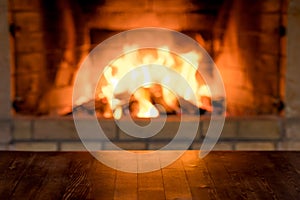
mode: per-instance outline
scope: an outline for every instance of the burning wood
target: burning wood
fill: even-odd
[[[103,72],[102,76],[98,82],[94,99],[94,103],[88,102],[82,104],[74,110],[83,110],[90,114],[94,112],[91,105],[95,105],[95,111],[98,116],[109,118],[112,117],[118,119],[126,115],[139,118],[154,118],[160,115],[172,115],[189,114],[193,115],[200,112],[202,114],[207,111],[212,112],[211,98],[209,89],[202,78],[197,69],[199,61],[202,59],[202,55],[193,51],[186,52],[179,56],[169,51],[167,47],[160,49],[141,49],[128,51],[128,49],[134,48],[134,44],[132,47],[128,46],[124,47],[124,55],[118,58],[108,65]],[[171,90],[165,86],[173,86]],[[186,81],[183,84],[182,80]]]
[[[127,116],[129,115],[135,118],[143,118],[156,117],[159,115],[177,115],[186,114],[190,115],[210,113],[212,110],[209,97],[202,97],[204,100],[201,107],[199,107],[189,101],[184,99],[183,97],[179,97],[176,99],[176,103],[171,106],[164,100],[163,95],[163,87],[157,83],[153,85],[145,88],[141,88],[131,95],[125,93],[119,94],[115,96],[117,104],[115,105],[115,109],[112,110],[108,101],[106,97],[91,100],[78,106],[73,109],[73,112],[84,112],[90,115],[95,114],[100,117],[110,118],[114,117],[118,119],[123,116]],[[151,103],[151,107],[148,116],[138,114],[141,112],[140,106],[145,106],[145,101]],[[151,112],[151,108],[156,110],[152,113]],[[141,100],[141,95],[146,98]]]

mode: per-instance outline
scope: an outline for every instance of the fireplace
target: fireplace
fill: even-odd
[[[11,33],[13,41],[15,65],[13,76],[14,82],[14,91],[13,104],[16,114],[53,115],[63,115],[71,111],[71,95],[73,83],[79,66],[90,50],[105,39],[119,32],[140,27],[157,27],[168,28],[185,33],[200,43],[210,54],[219,68],[223,78],[227,94],[227,113],[234,116],[247,115],[277,115],[282,112],[284,103],[285,39],[286,20],[285,16],[287,3],[283,1],[269,2],[252,2],[250,7],[248,2],[239,2],[231,0],[215,0],[211,2],[187,0],[167,1],[143,0],[138,3],[131,1],[124,3],[117,0],[112,1],[92,1],[84,3],[80,1],[34,1],[26,13],[26,3],[11,1]],[[231,81],[234,76],[235,81]]]
[[[287,63],[287,35],[292,33],[287,31],[288,21],[288,6],[292,13],[297,13],[297,9],[292,8],[298,4],[285,0],[263,1],[214,0],[210,1],[183,0],[169,1],[147,0],[137,1],[104,0],[78,1],[1,0],[4,9],[8,8],[8,19],[5,23],[9,25],[10,53],[11,88],[7,113],[14,112],[7,117],[14,120],[8,122],[8,143],[14,144],[19,143],[26,144],[34,140],[39,143],[47,142],[62,150],[64,141],[68,143],[76,141],[76,136],[67,136],[60,141],[57,136],[35,136],[36,132],[47,132],[43,127],[54,122],[55,127],[65,127],[73,134],[69,117],[72,112],[72,91],[75,78],[79,67],[90,51],[98,44],[113,35],[130,29],[146,27],[158,27],[171,29],[185,34],[197,41],[211,56],[218,67],[225,85],[227,107],[226,114],[228,119],[225,125],[230,136],[226,136],[220,145],[230,143],[226,148],[231,149],[237,149],[239,138],[243,143],[251,142],[259,145],[271,141],[272,145],[267,145],[266,149],[279,149],[288,137],[294,137],[294,128],[289,129],[284,127],[290,124],[296,124],[299,111],[298,98],[295,87],[295,62],[291,52],[290,63]],[[254,126],[253,131],[259,130],[260,125],[274,134],[266,137],[254,136],[250,129],[249,136],[241,136],[239,131]],[[100,114],[104,124],[110,124],[110,116],[104,117],[105,111]],[[200,128],[205,132],[207,125],[204,119]],[[118,136],[113,136],[114,140],[124,137],[116,130]],[[114,132],[117,128],[113,126],[107,125],[108,129]],[[26,129],[26,134],[19,134],[18,130]],[[176,112],[170,121],[175,122]],[[205,134],[200,133],[199,138],[203,138]],[[65,119],[67,125],[61,125]],[[209,109],[205,109],[206,113],[210,114]]]

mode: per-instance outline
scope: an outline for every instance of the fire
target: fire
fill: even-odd
[[[202,107],[209,110],[209,106],[207,102],[202,102],[204,96],[210,98],[210,93],[208,88],[204,83],[203,79],[197,73],[198,64],[203,56],[192,51],[179,55],[170,52],[167,47],[163,47],[156,49],[151,48],[147,49],[141,49],[135,50],[136,46],[124,46],[125,54],[115,60],[106,67],[96,89],[96,101],[106,102],[106,109],[103,109],[102,116],[107,117],[112,117],[119,119],[124,115],[128,114],[134,117],[143,118],[151,118],[158,117],[161,112],[180,114],[180,107],[178,99],[180,98],[188,102],[198,108]],[[187,89],[185,85],[176,84],[176,78],[172,74],[168,73],[166,68],[172,69],[183,77],[188,83],[192,91]],[[153,65],[165,66],[161,68],[167,73],[151,73],[147,67]],[[171,91],[162,85],[175,84],[176,86],[176,91]],[[138,89],[133,82],[138,83],[146,82],[150,84],[140,86]],[[141,74],[134,70],[141,66],[146,66],[142,68]],[[197,93],[197,101],[193,103],[192,96]],[[119,85],[117,84],[126,76],[128,77]],[[157,106],[154,104],[160,104],[161,106]]]

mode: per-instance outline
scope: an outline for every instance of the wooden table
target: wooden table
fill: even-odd
[[[300,199],[300,152],[226,152],[212,152],[203,159],[198,159],[198,151],[187,151],[181,158],[171,165],[160,170],[149,173],[126,173],[109,168],[102,164],[87,152],[0,152],[0,199],[82,199],[171,199],[252,199],[289,199]]]

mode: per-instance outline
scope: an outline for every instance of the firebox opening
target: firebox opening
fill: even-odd
[[[92,100],[95,104],[97,115],[102,117],[109,118],[113,117],[118,119],[123,116],[130,115],[136,118],[154,118],[160,115],[178,115],[185,114],[196,115],[200,110],[201,114],[214,111],[211,104],[211,94],[209,89],[198,70],[198,64],[203,57],[201,53],[191,49],[184,51],[183,55],[178,55],[173,52],[169,51],[168,46],[159,49],[151,48],[135,49],[135,43],[130,46],[124,45],[123,50],[129,49],[129,52],[125,53],[110,63],[105,69],[97,84],[95,95]],[[77,98],[74,99],[77,106],[75,111],[84,110],[88,110],[93,114],[93,109],[90,104],[89,94],[85,92],[88,85],[83,81],[76,86],[78,93]],[[82,72],[88,71],[85,67]],[[208,72],[210,73],[210,68],[207,68]],[[174,86],[172,90],[169,86]],[[183,79],[186,84],[183,84]]]

